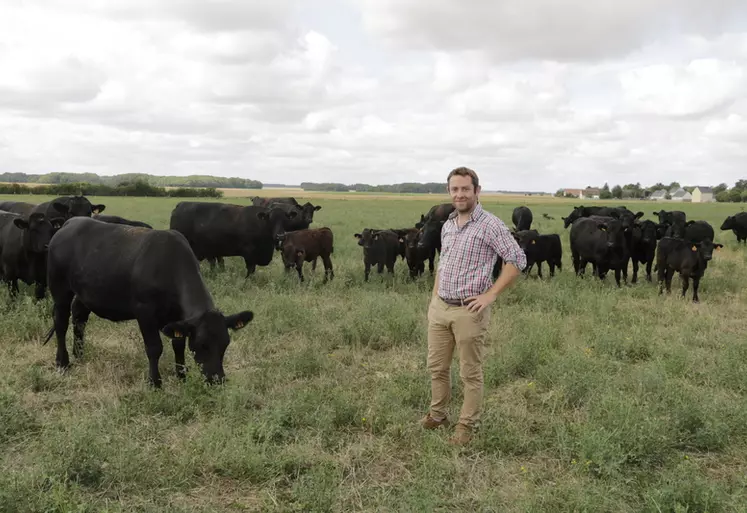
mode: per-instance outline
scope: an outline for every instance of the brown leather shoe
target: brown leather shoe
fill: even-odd
[[[451,424],[446,416],[443,420],[438,421],[433,418],[429,412],[427,415],[420,420],[420,423],[423,428],[431,430],[436,429],[440,427],[447,427]]]
[[[449,439],[449,444],[453,445],[462,446],[468,444],[472,439],[472,429],[469,427],[462,424],[457,424],[454,435]]]

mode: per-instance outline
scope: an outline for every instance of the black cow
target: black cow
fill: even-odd
[[[637,283],[639,264],[644,264],[646,267],[646,278],[648,282],[652,281],[651,271],[655,258],[657,240],[661,238],[657,229],[658,225],[652,221],[648,220],[636,222],[633,228],[632,241],[630,252],[633,265],[633,272],[632,283]]]
[[[643,216],[643,212],[634,213],[625,207],[624,206],[614,207],[608,207],[594,206],[590,207],[578,206],[573,209],[567,217],[560,217],[564,222],[564,228],[568,228],[575,220],[596,215],[599,216],[621,218],[625,215],[631,216],[635,219],[639,218]]]
[[[370,270],[373,265],[377,265],[377,273],[381,274],[386,266],[388,272],[393,275],[400,244],[398,235],[393,230],[386,230],[374,231],[370,229],[365,229],[360,233],[353,234],[358,240],[358,245],[363,246],[364,265],[365,281],[369,281]]]
[[[284,265],[287,271],[294,267],[296,268],[300,281],[304,281],[302,270],[303,262],[312,262],[312,270],[316,270],[317,259],[321,257],[325,270],[324,282],[335,277],[330,256],[333,252],[334,248],[333,232],[327,227],[308,229],[286,232],[278,236],[281,244],[281,253]]]
[[[0,212],[0,266],[2,278],[8,285],[11,296],[15,296],[19,292],[18,279],[29,285],[35,284],[35,296],[37,300],[44,298],[47,284],[47,248],[53,235],[64,224],[64,219],[60,218],[47,219],[44,214],[36,213],[27,216],[5,212]]]
[[[715,244],[706,239],[696,244],[685,240],[665,237],[659,241],[657,249],[657,259],[659,290],[659,294],[663,294],[663,287],[666,282],[667,293],[671,293],[671,283],[674,272],[679,272],[683,282],[682,297],[685,297],[689,284],[689,278],[693,278],[693,302],[699,302],[698,291],[700,279],[702,278],[707,267],[707,262],[712,259],[714,249],[718,250],[724,246],[720,244]]]
[[[664,211],[663,209],[657,212],[653,212],[654,215],[658,216],[659,222],[661,224],[673,225],[676,222],[680,221],[684,224],[687,220],[686,212],[680,211]]]
[[[38,204],[32,204],[32,203],[16,201],[4,201],[0,203],[0,211],[10,212],[28,216]]]
[[[294,211],[298,214],[295,219],[290,222],[289,229],[291,231],[295,231],[309,228],[309,227],[313,220],[314,213],[322,208],[321,206],[315,206],[308,202],[303,205],[294,205],[286,203],[275,202],[271,202],[262,206],[270,209],[279,208],[288,213]]]
[[[207,381],[224,380],[223,358],[230,341],[227,328],[239,329],[252,320],[254,314],[248,310],[226,317],[216,308],[207,286],[201,277],[199,263],[184,236],[173,230],[155,230],[97,221],[83,217],[76,217],[67,221],[50,242],[48,257],[48,277],[50,292],[54,302],[54,325],[45,342],[56,332],[57,342],[56,364],[63,369],[70,365],[65,339],[72,311],[74,342],[73,354],[78,358],[82,356],[85,326],[91,312],[100,317],[115,322],[137,320],[148,357],[150,382],[157,387],[162,386],[158,365],[163,348],[159,330],[171,339],[175,356],[177,377],[184,378],[186,369],[184,358],[186,338],[196,361]]]
[[[63,197],[59,197],[53,200],[36,205],[32,211],[34,213],[43,213],[49,218],[62,217],[66,220],[70,218],[79,216],[90,217],[94,214],[103,212],[106,208],[104,204],[92,204],[89,199],[84,196],[67,196]]]
[[[609,270],[614,270],[616,283],[620,286],[620,273],[627,282],[627,265],[630,255],[621,221],[615,218],[588,218],[584,217],[573,222],[570,234],[570,240],[574,269],[578,276],[583,274],[587,263],[595,264],[595,273],[602,280]]]
[[[178,231],[185,236],[198,260],[208,259],[212,270],[215,265],[215,259],[219,257],[240,256],[244,259],[247,271],[247,277],[254,273],[257,266],[268,266],[272,259],[278,234],[288,231],[289,221],[299,215],[294,211],[286,212],[278,208],[268,209],[263,207],[234,205],[214,202],[196,202],[184,201],[178,203],[171,213],[170,228]]]
[[[422,230],[415,228],[408,231],[403,238],[400,234],[400,243],[404,242],[406,249],[406,259],[411,278],[414,279],[424,273],[425,267],[425,260],[429,259],[429,269],[431,276],[434,271],[434,267],[435,249],[426,249],[418,247],[418,243],[422,235]]]
[[[424,250],[428,252],[432,251],[440,253],[441,249],[441,230],[443,225],[450,215],[455,209],[454,205],[450,203],[443,203],[432,207],[426,215],[421,216],[421,221],[415,226],[422,229],[422,235],[418,243],[419,249]]]
[[[722,230],[732,230],[737,239],[737,243],[743,242],[747,245],[747,212],[740,212],[732,216],[729,216],[725,219],[720,228]]]
[[[535,230],[522,230],[514,233],[514,237],[526,256],[527,264],[524,275],[529,276],[532,267],[536,262],[538,275],[542,279],[542,263],[547,262],[550,269],[550,276],[554,277],[555,267],[562,270],[562,245],[559,235],[555,234],[547,234],[541,235]]]
[[[693,220],[685,222],[685,228],[684,239],[689,242],[698,243],[704,240],[709,240],[713,243],[715,234],[712,226],[706,221],[701,220],[697,221],[691,221]]]
[[[512,221],[517,232],[520,231],[530,230],[533,219],[533,215],[531,211],[528,207],[524,206],[515,207],[512,213]]]
[[[97,214],[93,214],[91,217],[96,220],[110,223],[141,227],[152,229],[152,226],[144,222],[126,219],[119,216],[111,215]]]

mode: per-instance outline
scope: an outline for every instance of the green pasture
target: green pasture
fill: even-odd
[[[446,444],[451,431],[423,432],[417,422],[427,410],[431,387],[426,369],[426,312],[433,284],[429,274],[411,283],[404,261],[397,260],[394,277],[373,275],[364,283],[362,253],[353,234],[364,228],[411,227],[432,204],[448,201],[448,197],[360,199],[330,195],[311,200],[321,206],[313,226],[333,229],[335,280],[324,285],[321,261],[314,275],[307,263],[305,284],[283,270],[279,256],[247,280],[242,259],[227,258],[225,271],[210,272],[206,261],[201,268],[218,306],[227,314],[251,308],[256,319],[233,335],[224,363],[228,382],[220,387],[204,386],[188,354],[189,377],[184,384],[175,378],[173,352],[166,338],[161,365],[163,388],[155,391],[147,385],[147,360],[136,322],[116,324],[90,316],[84,357],[62,375],[54,369],[55,343],[40,344],[51,323],[51,299],[35,304],[30,286],[12,303],[4,286],[0,297],[0,512],[424,511],[515,512],[727,512],[747,510],[747,328],[746,324],[747,248],[737,246],[734,234],[718,230],[723,218],[742,209],[734,204],[686,204],[615,201],[652,219],[654,209],[683,209],[690,219],[709,220],[725,248],[716,253],[701,284],[699,305],[679,298],[679,277],[674,278],[672,296],[659,296],[656,284],[644,281],[618,289],[610,275],[606,282],[573,276],[568,239],[560,218],[581,201],[527,198],[540,233],[560,233],[564,248],[563,270],[553,279],[522,278],[494,304],[486,364],[483,424],[472,445],[459,450]],[[167,228],[171,209],[180,199],[99,197],[107,212]],[[511,210],[526,199],[486,196],[483,205],[510,225]],[[458,415],[462,395],[455,359],[452,415]],[[41,203],[48,197],[0,197]],[[230,198],[223,201],[249,205],[249,199]]]

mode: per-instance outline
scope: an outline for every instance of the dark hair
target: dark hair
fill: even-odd
[[[459,167],[452,170],[449,174],[447,180],[447,185],[448,185],[452,176],[467,176],[471,177],[473,185],[476,191],[479,186],[479,180],[477,175],[475,171],[469,168],[465,167]]]

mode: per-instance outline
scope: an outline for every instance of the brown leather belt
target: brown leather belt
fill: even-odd
[[[440,299],[445,303],[452,306],[467,306],[468,303],[464,303],[464,299],[449,299],[443,298],[439,296]]]

